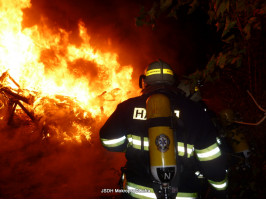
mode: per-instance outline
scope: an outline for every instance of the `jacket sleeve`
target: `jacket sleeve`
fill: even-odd
[[[226,194],[226,190],[228,185],[226,165],[226,161],[225,157],[221,151],[216,139],[217,135],[216,130],[211,121],[208,115],[204,112],[201,113],[202,116],[200,126],[200,133],[197,138],[197,141],[195,145],[195,150],[196,156],[200,163],[202,170],[203,174],[208,180],[212,187],[217,191],[220,191],[216,194]]]
[[[100,139],[102,144],[106,149],[110,151],[121,152],[125,151],[126,147],[127,147],[126,128],[125,120],[124,116],[125,110],[123,110],[123,105],[119,104],[116,109],[113,113],[108,119],[100,130]]]

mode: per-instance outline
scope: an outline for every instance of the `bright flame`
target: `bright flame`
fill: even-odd
[[[49,116],[56,115],[52,117],[55,121],[58,119],[63,119],[66,114],[73,116],[71,127],[67,130],[61,130],[54,125],[53,128],[57,134],[65,135],[64,140],[74,140],[81,141],[82,133],[88,141],[91,133],[91,128],[86,124],[79,122],[80,118],[89,120],[99,118],[104,115],[109,116],[114,110],[118,103],[137,94],[131,82],[133,69],[132,66],[121,66],[117,60],[117,54],[113,52],[104,52],[94,49],[90,44],[90,38],[87,34],[86,28],[81,20],[79,24],[79,34],[83,42],[79,47],[69,43],[69,33],[63,29],[59,29],[57,33],[51,30],[45,25],[22,29],[21,23],[23,19],[23,14],[22,9],[27,8],[31,6],[30,0],[11,0],[13,1],[0,0],[0,75],[8,70],[12,78],[23,88],[35,92],[36,97],[33,106],[34,113],[42,119],[44,124],[49,124]],[[71,130],[71,135],[67,132]]]

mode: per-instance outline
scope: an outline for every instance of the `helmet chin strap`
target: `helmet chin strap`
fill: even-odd
[[[144,75],[140,75],[139,80],[139,86],[142,90],[143,88],[143,80],[147,77]]]

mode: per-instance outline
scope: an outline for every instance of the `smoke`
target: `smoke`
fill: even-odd
[[[206,25],[206,19],[202,13],[198,12],[183,19],[176,20],[167,18],[163,18],[158,21],[158,26],[153,30],[150,26],[138,27],[135,24],[135,18],[139,13],[141,7],[144,3],[140,0],[128,1],[109,0],[97,1],[75,0],[77,1],[67,0],[32,0],[32,7],[24,10],[24,15],[23,26],[27,27],[45,22],[55,29],[60,28],[71,32],[71,36],[70,40],[77,45],[81,42],[78,33],[78,21],[81,20],[85,23],[88,33],[91,37],[90,43],[94,47],[108,51],[116,52],[119,57],[119,61],[121,65],[130,65],[134,66],[134,72],[133,76],[135,81],[149,63],[159,58],[169,63],[179,75],[191,73],[196,69],[205,67],[208,57],[208,49],[216,47],[215,39],[212,31]],[[144,4],[152,5],[149,1]]]

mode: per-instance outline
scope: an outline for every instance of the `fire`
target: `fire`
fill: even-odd
[[[44,129],[50,127],[45,132],[47,137],[53,133],[64,141],[73,140],[80,141],[83,139],[89,140],[91,135],[91,124],[94,123],[96,118],[101,120],[101,117],[110,115],[114,110],[118,103],[136,94],[132,81],[133,66],[121,66],[118,62],[118,55],[114,52],[104,52],[99,49],[94,49],[90,44],[90,38],[83,22],[79,21],[79,35],[82,40],[82,44],[78,46],[70,43],[69,38],[70,33],[63,29],[52,30],[46,25],[44,19],[42,25],[22,29],[23,14],[22,9],[31,7],[31,0],[16,0],[8,1],[0,0],[0,76],[7,71],[14,81],[10,81],[6,80],[2,82],[2,86],[7,86],[19,92],[23,89],[34,96],[34,102],[30,108],[37,120],[43,125]]]

